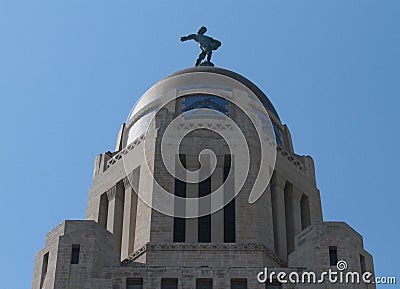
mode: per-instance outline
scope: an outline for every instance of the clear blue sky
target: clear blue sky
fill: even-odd
[[[35,254],[44,244],[45,234],[65,219],[84,219],[88,192],[91,182],[94,158],[97,154],[114,149],[118,128],[126,119],[133,104],[152,85],[171,72],[192,66],[199,51],[194,43],[179,43],[179,36],[197,31],[201,25],[207,25],[210,35],[222,41],[222,45],[212,58],[217,66],[233,70],[249,78],[268,94],[283,122],[289,125],[297,154],[310,154],[315,160],[318,186],[321,192],[325,220],[344,220],[364,236],[365,247],[374,257],[377,276],[396,275],[399,279],[400,197],[399,183],[400,145],[399,129],[400,41],[400,2],[396,0],[319,0],[285,1],[281,0],[239,1],[111,1],[97,0],[41,1],[0,0],[0,110],[2,139],[0,149],[2,153],[0,217],[1,225],[1,288],[30,288]],[[386,285],[378,288],[396,288]]]

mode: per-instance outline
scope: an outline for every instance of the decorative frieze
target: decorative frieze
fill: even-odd
[[[107,168],[111,167],[113,165],[123,158],[123,156],[127,154],[132,150],[142,143],[142,142],[145,138],[145,134],[143,134],[133,141],[125,148],[113,156],[107,163]]]
[[[232,251],[236,252],[241,251],[261,251],[267,255],[275,261],[283,266],[287,266],[286,262],[273,252],[267,248],[263,245],[258,243],[241,243],[237,244],[219,243],[202,244],[198,243],[197,244],[179,243],[161,243],[155,244],[151,243],[147,243],[142,247],[137,250],[131,255],[129,257],[122,261],[122,265],[127,265],[134,261],[145,253],[153,251],[196,251],[200,252],[209,251],[216,251],[220,252],[227,251]]]

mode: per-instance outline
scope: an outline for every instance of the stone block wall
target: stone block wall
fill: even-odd
[[[360,235],[344,222],[322,222],[312,225],[296,236],[296,249],[289,255],[288,266],[293,267],[302,268],[308,271],[312,271],[316,273],[326,272],[329,270],[340,272],[335,265],[331,265],[330,254],[330,249],[337,249],[337,261],[345,261],[347,265],[347,269],[342,272],[358,272],[362,274],[362,269],[369,272],[374,273],[373,260],[371,255],[364,249],[362,236]],[[374,284],[328,284],[319,288],[375,288]],[[362,267],[360,258],[365,258],[365,268]]]
[[[89,288],[109,288],[110,280],[105,280],[102,276],[102,271],[105,266],[119,266],[120,264],[118,255],[114,252],[114,242],[112,234],[93,221],[64,221],[47,235],[45,247],[37,254],[36,258],[32,288],[35,289],[66,289]],[[77,263],[72,261],[72,252],[73,248],[78,248],[78,257],[79,259]],[[48,252],[48,257],[47,271],[44,275],[43,266],[44,265],[43,258]]]

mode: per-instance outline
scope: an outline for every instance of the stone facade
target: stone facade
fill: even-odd
[[[264,93],[247,79],[231,71],[212,67],[197,67],[177,72],[162,80],[154,86],[140,99],[127,123],[123,124],[119,133],[115,152],[107,152],[98,156],[95,161],[93,183],[89,192],[86,221],[65,221],[47,234],[45,247],[37,253],[32,288],[37,289],[110,288],[114,289],[161,288],[178,288],[182,289],[211,288],[242,288],[376,288],[371,284],[279,284],[269,287],[257,281],[257,275],[267,267],[271,272],[321,272],[336,268],[332,260],[346,260],[349,271],[373,272],[373,258],[364,250],[362,237],[344,222],[324,222],[319,191],[316,186],[315,170],[312,158],[295,154],[288,126],[282,124],[276,111]],[[240,192],[229,205],[201,218],[178,218],[156,211],[160,187],[174,194],[180,185],[164,166],[161,146],[169,124],[187,107],[189,99],[194,96],[200,99],[197,105],[204,105],[206,95],[219,100],[249,99],[244,104],[249,106],[258,99],[266,109],[274,129],[276,146],[276,158],[271,180],[261,197],[254,203],[248,202],[262,157],[255,131],[247,116],[232,104],[216,108],[235,120],[243,131],[249,148],[250,164],[246,181]],[[205,149],[210,148],[216,155],[216,166],[207,183],[211,191],[223,187],[224,198],[228,198],[236,183],[225,182],[226,160],[238,157],[230,153],[229,148],[217,133],[232,129],[228,124],[211,122],[204,116],[202,122],[216,133],[200,129],[188,136],[181,144],[179,155],[184,157],[187,170],[199,170],[199,153]],[[183,190],[187,198],[200,196],[200,184],[186,183]],[[173,210],[188,210],[187,204],[171,203]],[[172,98],[164,107],[160,107],[164,97]],[[237,178],[241,172],[229,165]],[[201,161],[210,163],[211,159],[205,156]],[[140,162],[144,151],[146,163]],[[241,146],[234,139],[232,146]]]

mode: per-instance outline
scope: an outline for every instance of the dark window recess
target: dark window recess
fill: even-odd
[[[207,215],[198,218],[198,242],[207,243],[211,242],[211,215]]]
[[[301,198],[300,204],[301,210],[301,220],[302,228],[303,230],[309,226],[310,226],[311,222],[311,219],[309,205],[309,199],[307,195],[303,194]]]
[[[279,128],[278,129],[278,125],[273,121],[272,120],[273,129],[275,134],[276,142],[279,146],[282,146],[283,145],[282,138],[282,134]]]
[[[224,243],[234,243],[236,238],[235,233],[235,199],[232,199],[224,208]]]
[[[178,289],[178,279],[176,278],[162,278],[161,281],[161,289]]]
[[[249,288],[247,286],[247,279],[231,279],[231,289],[245,289]]]
[[[360,262],[361,272],[362,274],[366,272],[366,265],[365,258],[364,256],[360,254]]]
[[[103,193],[100,198],[98,222],[103,228],[107,228],[108,210],[109,201],[108,200],[107,193]]]
[[[231,155],[227,154],[225,155],[224,156],[224,163],[223,180],[225,181],[227,178],[229,174],[231,165]]]
[[[227,243],[234,243],[236,238],[235,231],[235,199],[233,198],[224,208],[224,242]],[[231,161],[231,156],[229,155],[225,155],[224,160],[224,166],[223,177],[225,183],[230,171]]]
[[[210,214],[198,218],[198,242],[202,242],[206,243],[211,242],[211,216]],[[211,179],[210,177],[205,180],[199,183],[199,197],[208,196],[211,192]]]
[[[196,289],[211,289],[213,288],[212,279],[196,279]]]
[[[184,218],[174,217],[173,239],[174,242],[185,242],[185,220]],[[180,180],[176,179],[175,180],[175,195],[184,198],[186,197],[186,183]]]
[[[42,275],[45,275],[47,272],[48,266],[49,256],[49,252],[48,252],[43,256],[42,271]]]
[[[80,250],[80,245],[72,245],[71,262],[71,264],[79,264]]]
[[[126,285],[126,289],[143,289],[143,279],[141,278],[128,278],[127,281]]]
[[[173,236],[173,242],[185,242],[185,218],[174,217]],[[182,198],[186,198],[186,183],[178,179],[175,179],[175,195]],[[179,158],[183,166],[186,167],[186,159],[185,155],[179,154]]]
[[[336,266],[338,262],[338,260],[337,247],[335,246],[331,246],[329,247],[329,251],[330,265],[332,266]]]
[[[185,97],[184,101],[182,101],[183,107],[182,112],[186,112],[194,109],[205,108],[206,108],[214,110],[219,111],[225,114],[228,114],[228,107],[229,101],[223,98],[217,96],[209,95],[191,95],[193,96],[189,96]]]
[[[40,284],[40,288],[44,287],[43,286],[44,281],[46,277],[48,268],[49,254],[49,252],[48,252],[43,256],[42,269],[41,280]]]
[[[273,218],[272,222],[273,226],[274,246],[274,252],[278,255],[280,254],[282,246],[280,243],[279,232],[279,223],[278,218],[279,220],[278,205],[278,194],[277,190],[276,185],[273,180],[273,179],[270,180],[271,200],[272,218]]]
[[[266,287],[264,288],[269,289],[282,289],[282,284],[276,280],[274,280],[270,283],[269,284],[269,279],[266,284]]]
[[[185,220],[184,218],[174,217],[174,225],[173,238],[173,242],[185,242]]]

